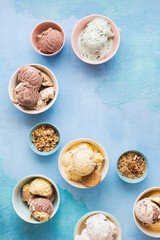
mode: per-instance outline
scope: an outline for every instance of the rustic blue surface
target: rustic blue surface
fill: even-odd
[[[2,0],[0,10],[0,79],[1,83],[0,92],[0,146],[1,166],[0,175],[1,179],[0,186],[0,206],[1,210],[0,225],[0,240],[28,240],[33,239],[72,240],[75,224],[81,216],[89,211],[98,210],[106,211],[114,215],[120,222],[125,240],[148,240],[152,239],[139,231],[134,222],[132,214],[133,203],[139,194],[147,188],[160,185],[159,162],[160,150],[159,144],[160,134],[160,82],[159,78],[160,38],[160,0],[138,0],[110,1],[101,0],[97,1],[87,0],[69,1],[63,0],[58,1],[52,0],[31,0]],[[95,188],[86,190],[75,189],[67,184],[62,178],[58,170],[57,160],[61,149],[68,141],[81,137],[87,137],[96,140],[102,144],[108,153],[110,161],[109,173],[104,181]],[[23,65],[31,63],[38,63],[46,66],[54,72],[58,80],[60,89],[58,98],[54,106],[46,112],[36,116],[27,115],[22,113],[13,106],[8,95],[8,83],[13,72]],[[119,50],[114,58],[107,63],[100,66],[91,66],[83,63],[76,57],[71,47],[71,33],[76,23],[83,17],[95,13],[105,15],[113,20],[121,30],[121,42]],[[61,197],[60,209],[53,220],[40,226],[32,226],[22,221],[13,210],[11,200],[12,191],[15,185],[21,178],[34,173],[43,174],[53,179],[59,186]],[[57,57],[43,57],[37,54],[32,48],[30,41],[31,32],[35,25],[44,20],[54,20],[63,27],[66,34],[66,43],[62,52]],[[31,127],[42,120],[55,124],[60,130],[62,139],[61,146],[57,153],[45,158],[34,154],[29,148],[27,141],[28,133]],[[137,149],[146,155],[150,163],[150,172],[146,180],[138,184],[130,185],[121,181],[116,174],[116,162],[120,154],[128,149]]]

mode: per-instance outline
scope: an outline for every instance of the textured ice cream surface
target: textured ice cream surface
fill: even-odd
[[[145,198],[138,201],[135,206],[135,214],[137,218],[141,221],[143,225],[147,226],[151,224],[154,224],[159,219],[160,215],[160,208],[149,198]]]
[[[46,87],[53,87],[54,84],[52,80],[46,73],[42,72],[41,71],[41,75],[43,79],[42,80],[42,85]]]
[[[54,194],[54,190],[52,184],[46,180],[42,178],[37,178],[33,180],[30,185],[29,189],[32,194],[41,196],[49,198]]]
[[[15,89],[15,95],[16,99],[18,102],[18,103],[24,107],[31,109],[35,107],[38,101],[39,97],[39,93],[36,87],[35,87],[28,82],[22,82],[18,84]]]
[[[46,106],[49,100],[53,99],[55,95],[55,88],[56,90],[55,86],[53,87],[48,87],[40,91],[39,98],[37,104],[37,109],[39,109]]]
[[[91,21],[90,21],[81,33],[78,41],[79,49],[83,57],[90,60],[97,61],[101,60],[106,57],[111,50],[113,44],[113,40],[114,34],[111,29],[109,22],[105,19],[101,17],[98,17]]]
[[[22,188],[21,192],[22,200],[27,202],[28,204],[29,205],[34,198],[34,195],[29,191],[30,183],[26,183],[28,184],[25,184]]]
[[[100,152],[98,152],[97,148],[96,148],[88,143],[83,142],[81,143],[73,145],[63,156],[62,159],[62,164],[64,168],[66,174],[69,179],[74,181],[81,182],[82,182],[82,176],[86,176],[93,172],[94,169],[97,164],[97,166],[100,172],[101,171],[103,166],[104,158]]]
[[[37,220],[41,221],[45,221],[49,220],[53,212],[53,206],[51,201],[45,198],[35,198],[30,204],[30,210],[33,217]]]
[[[54,53],[56,52],[62,47],[63,43],[63,38],[62,34],[59,30],[50,28],[49,28],[45,31],[44,31],[39,35],[37,35],[37,43],[38,49],[43,53]]]
[[[85,235],[87,236],[86,239],[93,240],[114,240],[116,235],[117,235],[117,229],[115,224],[111,221],[105,215],[101,214],[96,214],[90,217],[86,220],[86,227],[82,232],[82,234],[76,237],[76,240],[81,240],[85,239]]]
[[[43,77],[41,75],[41,71],[38,69],[30,65],[25,65],[21,67],[18,74],[18,82],[28,82],[35,87],[39,89],[41,86]]]
[[[158,203],[156,204],[160,205],[160,194],[155,194],[157,195],[153,195],[148,198],[153,202]]]

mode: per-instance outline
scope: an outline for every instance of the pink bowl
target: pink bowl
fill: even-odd
[[[45,56],[50,56],[57,55],[62,49],[64,45],[65,41],[65,34],[62,28],[57,23],[49,21],[45,21],[47,22],[43,22],[37,25],[33,30],[31,36],[31,43],[36,52],[37,52],[42,55]],[[49,28],[50,26],[51,28],[59,30],[62,34],[63,38],[63,43],[62,47],[56,52],[52,53],[45,54],[47,53],[43,53],[38,49],[37,44],[37,35],[41,34],[41,33]]]
[[[120,41],[120,35],[119,30],[113,21],[112,21],[108,18],[104,16],[100,15],[92,15],[84,18],[79,21],[73,30],[72,35],[71,41],[72,43],[72,47],[74,51],[78,58],[82,60],[83,62],[95,65],[104,63],[111,59],[116,53],[119,47]],[[93,20],[94,18],[98,18],[96,17],[101,17],[107,20],[111,26],[111,28],[115,35],[113,39],[113,45],[111,50],[109,54],[103,59],[99,61],[93,61],[84,59],[80,52],[78,45],[78,40],[79,36],[89,22]]]

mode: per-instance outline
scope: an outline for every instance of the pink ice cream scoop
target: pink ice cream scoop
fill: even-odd
[[[33,86],[28,82],[22,82],[18,84],[15,89],[15,95],[16,99],[21,106],[22,104],[22,106],[30,109],[35,108],[33,107],[37,104],[39,97],[39,93],[37,88]]]
[[[52,202],[48,199],[44,198],[35,198],[30,204],[30,210],[33,217],[37,220],[41,221],[45,221],[49,220],[52,214],[54,209],[53,210],[53,206]]]
[[[39,89],[41,87],[43,76],[42,78],[41,72],[40,70],[32,66],[28,65],[25,65],[21,67],[18,74],[18,82],[28,82],[35,87],[37,87]]]
[[[151,201],[151,198],[146,198],[142,199],[136,203],[135,210],[136,217],[141,221],[143,225],[147,226],[148,225],[153,224],[159,220],[160,216],[160,209],[158,205]]]
[[[37,45],[39,50],[43,53],[54,53],[56,52],[62,47],[63,43],[63,38],[62,34],[59,30],[50,28],[49,28],[45,31],[44,31],[39,35],[37,35],[38,40],[38,44]]]

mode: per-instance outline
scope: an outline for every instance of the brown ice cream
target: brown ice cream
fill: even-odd
[[[31,183],[28,183],[24,185],[21,191],[22,200],[27,202],[28,204],[28,206],[35,197],[29,190],[30,184]]]
[[[43,222],[49,220],[53,212],[53,206],[51,201],[45,198],[35,198],[30,204],[30,210],[32,215],[35,219],[40,221]]]
[[[39,93],[37,88],[29,83],[30,82],[22,82],[18,84],[15,89],[15,95],[16,99],[20,105],[22,105],[24,107],[32,109],[37,103],[39,98]]]
[[[28,82],[35,87],[39,89],[41,87],[43,76],[42,78],[41,72],[40,70],[32,66],[28,65],[25,65],[21,67],[18,74],[18,82]]]
[[[63,38],[62,34],[59,30],[50,28],[49,28],[45,31],[44,31],[39,35],[37,35],[38,41],[38,49],[43,53],[54,53],[58,51],[61,47],[63,44]]]

